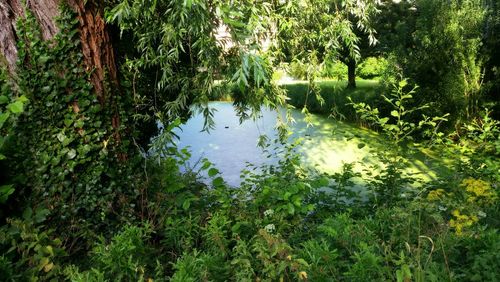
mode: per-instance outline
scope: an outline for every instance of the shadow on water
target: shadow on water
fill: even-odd
[[[240,124],[231,103],[227,102],[213,102],[209,105],[216,109],[214,117],[217,127],[209,133],[201,131],[204,121],[202,115],[195,115],[176,132],[180,138],[178,147],[189,147],[192,153],[191,164],[202,158],[207,158],[217,167],[228,184],[237,187],[240,183],[240,171],[246,168],[247,163],[251,163],[257,166],[276,163],[276,159],[268,158],[257,145],[258,137],[264,134],[271,138],[276,138],[275,126],[278,112],[269,110],[263,110],[260,118],[256,120],[247,120]],[[363,168],[367,168],[374,165],[380,165],[380,161],[373,152],[387,150],[391,143],[375,132],[323,117],[314,115],[312,121],[313,126],[308,127],[303,115],[299,111],[293,110],[292,115],[296,122],[289,126],[292,132],[291,139],[302,138],[303,142],[297,151],[303,156],[303,163],[308,166],[314,167],[322,172],[331,173],[340,171],[344,163],[355,163],[355,171],[362,172]],[[408,169],[408,173],[416,173],[419,178],[425,181],[434,180],[438,174],[451,173],[444,163],[427,152],[418,151],[411,154],[404,154],[410,165]]]

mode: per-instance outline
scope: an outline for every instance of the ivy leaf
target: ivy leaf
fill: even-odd
[[[41,65],[46,64],[50,58],[49,56],[43,55],[38,58],[38,63]]]
[[[0,105],[3,104],[7,104],[9,102],[9,98],[5,96],[0,96]]]
[[[61,143],[64,142],[64,141],[66,138],[65,134],[62,132],[58,133],[56,136],[57,138]]]
[[[13,185],[3,185],[1,186],[0,187],[0,203],[5,203],[10,195],[14,193],[15,189],[14,189]]]
[[[35,211],[35,215],[34,218],[33,218],[36,223],[40,223],[45,221],[47,217],[50,213],[50,211],[48,209],[40,208]]]
[[[72,149],[68,151],[67,155],[69,159],[73,159],[75,158],[77,153],[76,154],[76,150]]]

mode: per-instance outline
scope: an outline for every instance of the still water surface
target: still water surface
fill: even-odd
[[[230,102],[211,102],[209,106],[216,109],[214,116],[216,123],[216,128],[208,133],[201,131],[205,120],[201,114],[193,116],[188,122],[175,131],[180,138],[177,145],[181,148],[188,147],[192,153],[190,164],[193,165],[202,158],[207,158],[218,168],[226,182],[232,186],[238,186],[240,182],[240,172],[246,168],[247,162],[258,166],[265,163],[275,163],[277,159],[269,159],[257,145],[259,136],[265,134],[271,139],[276,138],[276,118],[278,114],[276,111],[266,110],[262,111],[260,119],[254,120],[247,120],[240,124],[239,120],[233,107]],[[386,150],[390,144],[375,132],[313,114],[313,126],[308,128],[303,115],[297,110],[293,110],[292,115],[296,122],[290,125],[292,133],[290,140],[301,137],[303,142],[298,149],[303,158],[304,165],[315,167],[321,172],[332,173],[340,171],[344,162],[356,163],[355,170],[362,171],[362,162],[365,166],[378,163],[370,151],[381,150]],[[410,171],[419,173],[421,178],[430,179],[435,177],[432,166],[432,162],[424,159],[412,159]]]

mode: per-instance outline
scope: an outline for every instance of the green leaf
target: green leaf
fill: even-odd
[[[364,143],[360,143],[357,145],[358,149],[361,149],[365,147],[367,145]]]
[[[208,171],[208,175],[209,177],[213,177],[219,173],[219,170],[215,168],[210,168]]]
[[[2,204],[6,202],[9,196],[13,194],[15,190],[13,186],[14,185],[3,185],[1,186],[0,187],[0,203],[2,203]]]
[[[191,9],[192,5],[192,0],[184,0],[184,6],[188,8],[189,9]]]
[[[205,159],[201,168],[201,170],[206,170],[212,165],[211,162]]]
[[[24,104],[20,101],[15,101],[17,102],[12,103],[7,106],[7,110],[8,108],[12,113],[17,114],[22,113],[24,109],[23,108]]]
[[[296,195],[292,197],[292,201],[293,203],[296,207],[300,207],[302,204],[302,198],[300,196]]]
[[[392,112],[391,110],[391,114],[390,112],[391,116],[395,117],[399,117],[399,115],[398,111],[394,110]]]
[[[72,149],[68,151],[67,155],[69,159],[73,159],[75,158],[77,154],[75,149]]]
[[[42,65],[47,63],[50,58],[49,56],[43,55],[38,58],[38,63]]]
[[[9,102],[9,98],[6,96],[0,96],[0,105],[3,104],[7,104]]]
[[[219,177],[215,178],[212,182],[213,186],[215,187],[219,187],[223,186],[224,182],[223,178],[222,177]]]
[[[186,200],[182,203],[182,207],[184,210],[188,210],[190,206],[191,202],[191,200],[189,199],[187,200]]]
[[[66,137],[64,133],[62,132],[58,133],[56,136],[57,138],[61,143],[65,141]]]
[[[231,229],[233,233],[237,233],[239,230],[241,226],[241,222],[237,222]]]
[[[319,186],[317,187],[323,187],[328,186],[329,182],[329,179],[326,177],[321,177],[318,181],[317,185]]]
[[[2,128],[4,123],[5,123],[5,121],[9,118],[10,114],[9,112],[4,112],[6,113],[0,113],[0,128]]]
[[[389,118],[387,117],[386,117],[379,119],[380,126],[381,125],[385,125],[389,120]]]
[[[37,223],[40,223],[46,220],[47,216],[51,213],[50,212],[48,209],[42,208],[40,208],[35,211],[34,221]]]
[[[23,219],[28,220],[30,220],[32,216],[33,212],[31,208],[28,208],[24,210],[23,215]]]

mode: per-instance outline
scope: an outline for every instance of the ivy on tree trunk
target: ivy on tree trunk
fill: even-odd
[[[111,37],[104,19],[103,5],[99,5],[98,1],[68,0],[67,4],[75,11],[78,19],[81,45],[86,71],[90,74],[89,79],[94,88],[94,92],[101,105],[110,105],[115,109],[117,101],[114,96],[120,94],[119,88],[118,73]],[[17,56],[16,42],[21,35],[16,33],[16,24],[19,18],[25,15],[22,0],[0,0],[0,51],[5,59],[5,63],[11,72],[15,72]],[[55,21],[60,13],[59,8],[63,1],[57,0],[26,1],[26,7],[37,19],[43,39],[48,40],[52,39],[59,30]],[[120,118],[117,110],[113,110],[112,125],[115,130],[114,137],[118,142],[121,138],[118,129],[120,125]],[[106,86],[110,86],[113,91],[106,96]],[[79,109],[76,101],[72,108]]]

